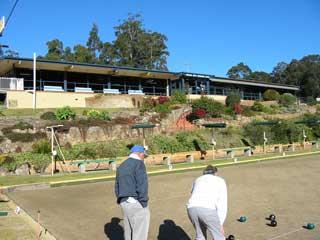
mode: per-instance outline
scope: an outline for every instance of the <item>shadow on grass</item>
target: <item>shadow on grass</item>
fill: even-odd
[[[124,231],[123,227],[119,224],[121,220],[122,219],[116,218],[118,217],[113,217],[109,223],[105,224],[104,229],[105,235],[111,240],[124,240]]]
[[[174,221],[167,219],[165,220],[164,220],[163,224],[160,225],[159,229],[158,240],[192,240],[180,226],[176,225]]]

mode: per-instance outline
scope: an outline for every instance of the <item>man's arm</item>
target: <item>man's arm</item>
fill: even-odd
[[[145,166],[143,162],[141,161],[138,165],[135,171],[136,187],[136,191],[138,195],[138,199],[137,199],[141,204],[144,208],[145,206],[146,208],[149,197],[148,199],[148,180]]]
[[[114,191],[115,189],[115,193],[117,200],[117,204],[118,202],[119,190],[118,175],[116,172],[115,186]]]
[[[227,189],[225,181],[224,180],[221,182],[220,191],[220,195],[217,202],[217,208],[218,216],[221,224],[222,226],[226,218],[227,212]]]

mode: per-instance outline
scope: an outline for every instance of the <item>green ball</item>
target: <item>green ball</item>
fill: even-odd
[[[307,229],[311,230],[315,228],[315,224],[311,223],[308,223],[307,225]]]
[[[241,216],[239,219],[240,222],[246,222],[247,219],[246,216]]]

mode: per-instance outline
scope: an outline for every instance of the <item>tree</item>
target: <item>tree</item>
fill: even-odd
[[[45,56],[44,58],[50,60],[59,60],[63,59],[63,53],[64,55],[63,46],[63,42],[57,39],[55,39],[50,41],[49,41],[46,43],[48,48],[48,52]]]
[[[64,50],[64,54],[63,59],[66,61],[70,61],[70,62],[74,61],[74,54],[72,53],[72,49],[70,47],[66,47]]]
[[[272,80],[273,82],[280,83],[284,83],[285,81],[285,71],[288,65],[287,63],[283,62],[279,62],[273,70],[271,74]]]
[[[115,65],[115,54],[116,56],[115,50],[112,44],[108,42],[106,42],[102,44],[102,46],[99,57],[99,62],[103,64],[114,65]]]
[[[13,50],[9,49],[4,51],[2,47],[1,46],[0,44],[0,58],[3,57],[19,57],[19,53]]]
[[[257,71],[253,72],[246,78],[250,79],[263,82],[271,82],[272,80],[271,76],[267,73],[262,71]]]
[[[168,53],[166,44],[167,38],[162,34],[144,29],[140,15],[129,15],[129,17],[123,21],[120,25],[115,27],[115,32],[116,40],[112,44],[113,51],[108,50],[112,55],[108,57],[118,65],[134,67],[153,68],[157,69],[166,70],[167,66],[166,67]]]
[[[94,57],[90,51],[89,49],[82,45],[78,44],[79,45],[74,46],[74,59],[76,62],[85,63],[92,63],[94,58]]]
[[[96,24],[94,23],[92,28],[89,34],[89,37],[86,44],[88,48],[89,51],[93,57],[93,59],[96,63],[97,59],[98,61],[97,57],[100,53],[100,51],[102,48],[103,44],[100,39],[98,33],[98,28]]]
[[[252,72],[252,70],[246,65],[242,62],[238,64],[237,65],[232,67],[228,70],[227,75],[229,78],[244,79],[248,77]]]
[[[320,97],[320,65],[319,58],[320,60],[320,55],[309,55],[304,57],[300,60],[295,59],[290,62],[285,69],[282,74],[283,83],[299,86],[301,90],[300,94],[304,97],[311,96],[315,98]]]

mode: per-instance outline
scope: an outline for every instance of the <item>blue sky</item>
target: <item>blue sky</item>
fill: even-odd
[[[224,76],[230,67],[240,62],[246,63],[252,70],[271,72],[274,66],[281,61],[289,62],[293,59],[299,59],[308,54],[320,54],[320,1],[316,0],[241,0],[199,0],[195,1],[179,0],[163,0],[159,1],[145,0],[90,0],[20,0],[9,22],[8,26],[0,40],[0,44],[6,44],[19,53],[21,57],[32,57],[33,51],[43,56],[46,52],[46,42],[55,38],[61,39],[65,46],[72,47],[77,44],[85,44],[93,22],[98,25],[100,38],[104,41],[112,41],[114,37],[113,27],[117,25],[120,19],[126,18],[128,13],[142,13],[146,28],[163,33],[169,38],[167,43],[170,54],[168,61],[169,71],[187,71]],[[0,0],[0,16],[7,16],[16,0]]]

